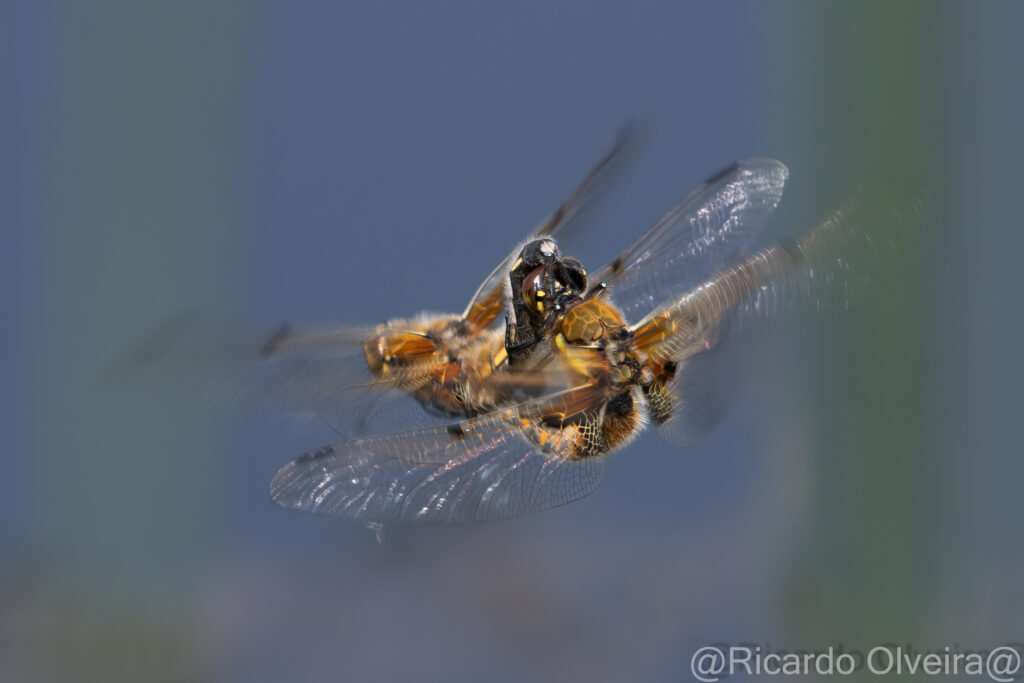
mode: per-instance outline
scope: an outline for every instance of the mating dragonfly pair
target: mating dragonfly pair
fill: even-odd
[[[607,265],[593,272],[560,251],[553,237],[570,221],[613,156],[614,149],[593,169],[569,200],[490,273],[461,315],[426,315],[363,329],[301,330],[283,328],[263,347],[263,361],[278,388],[303,397],[317,410],[328,404],[335,411],[333,427],[350,438],[306,453],[281,468],[269,488],[274,503],[306,513],[347,517],[372,525],[396,521],[481,522],[507,518],[568,503],[591,493],[601,482],[605,457],[652,424],[672,443],[693,443],[707,427],[706,408],[689,390],[688,370],[715,346],[725,323],[787,287],[841,270],[854,228],[835,217],[796,237],[751,253],[751,245],[780,200],[788,172],[783,163],[761,158],[737,163],[712,176]]]

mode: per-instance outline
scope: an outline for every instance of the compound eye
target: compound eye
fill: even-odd
[[[574,259],[566,258],[559,264],[557,272],[557,277],[564,284],[566,288],[578,294],[587,288],[587,279],[586,272],[582,265]]]
[[[545,268],[542,266],[535,269],[523,279],[522,292],[523,298],[527,305],[529,310],[539,312],[543,312],[547,306],[547,298],[551,295],[545,288]]]

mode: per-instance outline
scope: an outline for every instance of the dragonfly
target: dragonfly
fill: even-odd
[[[282,467],[270,483],[270,498],[279,506],[304,513],[348,518],[373,526],[396,522],[479,523],[505,519],[570,503],[594,492],[603,478],[606,455],[624,447],[647,427],[654,427],[670,443],[689,446],[709,429],[708,412],[693,381],[702,360],[715,349],[730,320],[771,308],[765,303],[847,268],[850,243],[863,237],[839,212],[808,231],[759,250],[751,248],[779,202],[789,173],[785,165],[772,159],[751,159],[733,164],[710,177],[606,265],[589,273],[580,261],[562,253],[555,238],[579,208],[616,153],[614,148],[588,175],[570,198],[489,273],[461,314],[420,316],[375,326],[314,330],[279,329],[262,348],[275,392],[284,390],[321,412],[328,406],[344,405],[336,430],[347,438],[303,454]]]

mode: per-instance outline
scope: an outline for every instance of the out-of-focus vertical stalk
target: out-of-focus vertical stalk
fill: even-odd
[[[111,680],[112,668],[135,680],[194,680],[196,655],[188,605],[180,599],[210,543],[211,474],[218,466],[213,432],[199,400],[174,383],[109,387],[100,379],[106,365],[145,331],[182,308],[216,309],[225,287],[221,280],[224,238],[235,220],[232,159],[235,155],[241,35],[246,21],[223,6],[116,3],[62,3],[36,16],[42,60],[25,60],[40,72],[27,75],[45,91],[32,144],[45,161],[30,190],[46,211],[40,279],[45,314],[39,341],[42,404],[29,505],[37,555],[51,559],[36,578],[46,589],[37,603],[60,614],[40,639],[37,665],[58,680],[76,678]]]
[[[935,500],[930,492],[926,417],[929,407],[925,286],[920,234],[909,234],[887,253],[873,275],[869,294],[840,319],[825,319],[807,331],[806,405],[815,406],[808,415],[813,483],[812,520],[794,578],[792,612],[794,629],[802,644],[817,646],[842,641],[849,647],[910,640],[920,627],[922,581],[928,579],[933,529],[928,526]],[[881,2],[805,4],[792,17],[797,36],[794,58],[806,79],[797,82],[795,108],[807,108],[810,126],[789,133],[802,146],[808,168],[833,169],[836,177],[882,183],[898,204],[910,201],[925,186],[935,187],[935,126],[938,18],[928,2]]]

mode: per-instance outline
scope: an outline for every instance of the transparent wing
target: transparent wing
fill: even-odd
[[[777,245],[760,251],[737,265],[724,269],[678,299],[662,305],[632,326],[636,348],[657,362],[679,362],[714,347],[727,317],[767,287],[781,282],[798,263],[794,255],[781,246]]]
[[[717,346],[728,327],[775,316],[804,303],[816,309],[833,310],[844,307],[869,284],[872,275],[896,249],[897,245],[918,230],[921,216],[920,202],[892,200],[862,187],[851,199],[816,227],[729,265],[674,301],[664,304],[632,327],[636,349],[658,368],[674,368],[674,376],[652,388],[649,404],[656,407],[655,415],[668,416],[658,430],[669,443],[686,446],[702,438],[718,420],[722,404],[722,391],[728,374],[718,363]]]
[[[285,325],[260,346],[255,357],[244,363],[236,383],[240,389],[239,396],[251,403],[277,404],[280,409],[310,410],[318,413],[325,407],[364,398],[369,395],[386,393],[388,389],[412,390],[426,382],[438,363],[433,354],[439,350],[436,343],[414,331],[391,330],[380,327],[348,327],[317,329],[295,329]],[[365,349],[368,340],[383,334],[396,335],[409,334],[424,344],[415,355],[407,357],[402,366],[391,369],[383,376],[375,376],[368,366]]]
[[[779,202],[789,172],[782,163],[768,159],[750,159],[730,166],[707,180],[612,261],[591,276],[591,283],[606,282],[609,286],[609,295],[630,320],[647,314],[664,301],[675,298],[710,278],[721,268],[745,252]]]
[[[741,304],[735,318],[739,324],[771,318],[791,311],[798,307],[834,313],[846,310],[869,289],[880,271],[894,266],[893,261],[909,241],[923,238],[925,211],[924,190],[912,188],[910,193],[899,187],[891,188],[871,179],[859,184],[839,207],[816,226],[778,245],[777,251],[787,252],[794,262],[784,272],[768,279]]]
[[[903,208],[882,197],[870,196],[862,189],[823,222],[799,235],[763,249],[720,269],[698,285],[660,306],[632,326],[636,346],[651,358],[660,361],[681,361],[714,347],[726,323],[773,316],[801,302],[808,302],[817,308],[845,308],[850,297],[863,290],[887,254],[895,253],[895,245],[917,229],[921,209],[916,200]]]
[[[594,166],[566,201],[555,211],[538,224],[527,237],[527,241],[544,236],[554,236],[574,218],[586,204],[594,189],[597,182],[619,154],[630,137],[631,127],[626,126],[619,134],[614,145]],[[463,319],[474,323],[481,327],[489,326],[505,311],[505,282],[508,272],[519,253],[521,246],[517,246],[488,276],[477,290],[463,313]]]
[[[305,352],[289,352],[256,358],[252,364],[239,370],[230,383],[235,392],[231,400],[246,407],[302,418],[324,418],[333,429],[346,436],[373,432],[379,422],[391,420],[398,424],[423,425],[440,421],[441,417],[432,415],[408,393],[428,382],[435,366],[427,362],[413,364],[383,380],[371,375],[361,348],[347,352],[340,348],[333,349],[331,354],[309,354]]]
[[[590,408],[604,398],[599,390],[589,385],[449,425],[353,440],[332,445],[305,454],[281,468],[270,485],[271,499],[280,506],[311,514],[347,517],[365,522],[420,521],[439,523],[471,523],[498,520],[559,506],[586,496],[600,484],[604,469],[603,457],[572,458],[569,440],[550,440],[544,450],[526,437],[529,427],[551,419],[560,420]]]
[[[322,417],[343,434],[367,433],[383,415],[412,426],[433,423],[421,404],[407,394],[428,381],[437,368],[437,358],[425,353],[420,361],[409,359],[382,378],[370,372],[363,349],[367,339],[380,334],[380,327],[344,327],[325,329],[299,329],[284,327],[270,334],[245,324],[213,321],[196,314],[180,314],[163,322],[139,342],[117,356],[100,379],[115,388],[148,381],[161,385],[171,381],[195,389],[196,395],[218,406],[237,406],[301,418]]]

